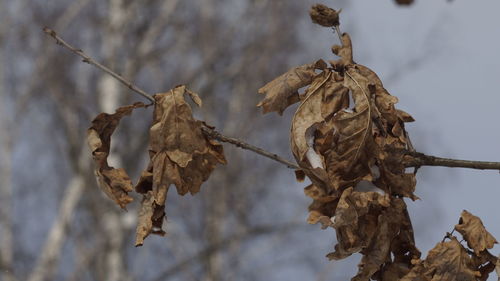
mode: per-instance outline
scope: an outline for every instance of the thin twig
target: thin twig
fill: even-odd
[[[292,162],[285,159],[277,155],[245,142],[239,139],[229,137],[225,136],[214,130],[204,126],[203,130],[207,135],[213,138],[223,142],[230,143],[238,147],[252,151],[258,154],[274,160],[283,164],[292,169],[302,169],[297,165]]]
[[[129,81],[124,78],[120,75],[101,64],[97,62],[87,55],[80,49],[74,47],[65,41],[60,37],[59,37],[55,31],[45,26],[43,29],[44,32],[55,39],[57,44],[64,46],[72,52],[78,55],[83,58],[83,62],[93,65],[98,68],[107,73],[122,83],[126,86],[131,90],[150,100],[153,105],[155,101],[154,98],[143,90],[139,88]]]
[[[81,50],[74,47],[59,37],[55,31],[45,26],[42,30],[47,34],[55,39],[57,44],[61,45],[83,58],[83,61],[90,64],[107,73],[121,82],[133,91],[145,97],[154,103],[154,98],[149,94],[121,76],[105,66],[97,62]],[[292,169],[302,169],[297,165],[281,157],[276,154],[272,153],[238,139],[225,136],[209,127],[204,127],[203,129],[204,133],[213,138],[223,142],[229,143],[241,148],[252,151],[256,153],[281,163]]]
[[[494,162],[478,161],[451,159],[432,156],[417,152],[410,151],[401,152],[411,157],[405,161],[405,167],[433,166],[454,167],[487,170],[500,170],[500,162]],[[116,79],[121,82],[133,91],[141,95],[154,103],[154,98],[149,94],[113,71],[97,62],[87,55],[80,49],[78,49],[69,44],[59,37],[55,31],[45,26],[42,30],[47,34],[55,39],[57,43],[65,47],[74,53],[82,57],[84,62],[91,64],[109,74]],[[297,165],[273,153],[267,151],[263,149],[247,143],[240,139],[228,137],[207,126],[202,129],[206,135],[220,141],[232,144],[236,146],[256,153],[285,165],[289,168],[304,170]],[[337,33],[340,35],[340,29],[336,28]]]
[[[336,33],[339,39],[341,45],[343,45],[342,36],[342,35],[339,25],[336,25],[332,28],[334,29],[334,33]]]
[[[465,168],[487,170],[500,170],[500,162],[477,161],[469,160],[463,160],[447,158],[432,156],[417,152],[408,152],[407,155],[411,156],[412,159],[406,161],[405,166],[408,167],[433,166],[441,166],[448,167]]]

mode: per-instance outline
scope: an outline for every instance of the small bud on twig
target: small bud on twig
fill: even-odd
[[[341,10],[338,11],[338,12],[333,9],[321,4],[316,4],[311,7],[310,12],[310,16],[313,22],[322,26],[329,27],[337,26],[340,24],[339,21],[339,14]]]

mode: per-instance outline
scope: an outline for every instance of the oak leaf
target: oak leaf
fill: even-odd
[[[145,238],[151,233],[163,236],[165,233],[162,229],[163,220],[165,216],[164,206],[159,205],[155,203],[154,197],[152,191],[148,191],[143,197],[139,211],[138,216],[138,224],[136,230],[136,241],[134,245],[139,246],[143,245]]]
[[[315,70],[326,68],[326,63],[322,60],[318,60],[318,61],[293,68],[270,82],[258,90],[258,94],[264,94],[265,98],[256,105],[263,108],[263,113],[275,111],[281,115],[287,107],[299,101],[298,90],[310,84],[315,76],[317,75]]]
[[[343,192],[335,211],[335,218],[332,227],[336,228],[338,244],[335,247],[335,252],[328,254],[327,258],[337,260],[345,258],[368,247],[377,230],[378,224],[378,219],[383,209],[390,206],[390,199],[389,195],[382,195],[376,192],[355,192],[351,186]]]
[[[150,157],[150,162],[147,169],[143,172],[139,181],[135,188],[137,192],[152,197],[143,200],[143,208],[153,208],[140,218],[136,241],[140,245],[145,237],[150,233],[161,232],[161,221],[155,222],[157,218],[152,215],[162,213],[158,210],[164,208],[168,190],[171,183],[176,186],[178,194],[183,195],[189,192],[193,194],[197,193],[200,189],[201,184],[207,180],[217,164],[225,164],[226,162],[221,144],[205,136],[201,128],[207,124],[193,118],[191,107],[185,100],[185,95],[189,96],[197,105],[201,105],[201,99],[193,92],[187,90],[185,86],[181,85],[165,93],[155,95],[155,106],[153,116],[153,124],[150,130],[150,143],[149,147]],[[155,207],[144,206],[146,203]]]
[[[476,280],[476,278],[480,276],[480,272],[474,268],[472,259],[468,254],[466,250],[455,237],[451,237],[451,241],[438,243],[428,254],[425,260],[421,264],[414,267],[402,280],[406,281],[421,280],[441,281],[470,280]]]
[[[127,194],[133,190],[131,180],[123,168],[116,169],[109,166],[107,160],[110,152],[111,142],[111,137],[122,117],[131,114],[134,109],[146,106],[142,103],[135,103],[135,104],[118,108],[114,114],[101,113],[92,121],[92,125],[87,132],[87,141],[96,165],[95,174],[100,188],[106,195],[122,208],[125,209],[127,204],[134,200]]]
[[[462,234],[463,238],[467,241],[469,248],[473,249],[474,253],[479,256],[484,250],[493,248],[494,244],[498,243],[496,239],[486,230],[482,222],[478,217],[473,215],[467,211],[463,209],[459,222],[459,224],[455,225],[455,229]]]
[[[356,281],[369,280],[375,273],[381,269],[386,262],[391,262],[391,251],[396,258],[399,250],[399,246],[397,238],[403,236],[408,227],[409,218],[405,216],[406,205],[402,199],[398,198],[392,198],[389,207],[382,210],[377,219],[376,231],[370,239],[368,245],[361,250],[362,258],[358,266],[359,268],[358,272],[351,280]],[[395,261],[399,263],[401,271],[402,266],[409,267],[409,261],[400,259]],[[409,254],[415,254],[409,251]],[[410,248],[409,246],[405,251]]]

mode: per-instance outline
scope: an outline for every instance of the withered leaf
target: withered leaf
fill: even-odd
[[[340,57],[340,59],[335,61],[330,61],[330,62],[335,69],[342,70],[345,66],[349,65],[354,64],[353,57],[352,42],[350,37],[348,33],[343,33],[341,37],[342,41],[342,45],[336,45],[332,46],[332,52],[336,55]]]
[[[325,162],[323,148],[329,149],[332,145],[325,140],[325,146],[315,144],[315,142],[321,142],[319,134],[324,133],[326,138],[332,135],[333,126],[329,123],[325,123],[326,119],[331,119],[333,113],[348,106],[348,90],[343,86],[342,79],[329,70],[325,70],[323,73],[315,77],[313,81],[306,91],[305,96],[295,113],[292,121],[291,134],[291,146],[294,156],[301,167],[305,168],[304,171],[313,183],[323,188],[330,185],[327,172],[325,169]]]
[[[399,280],[401,281],[434,281],[428,277],[424,274],[426,269],[425,268],[423,262],[419,260],[419,263],[414,266],[411,270],[411,271],[407,273],[404,277]],[[436,279],[435,281],[439,280],[440,279]]]
[[[397,198],[393,198],[391,202],[390,208],[383,209],[378,217],[378,219],[375,232],[371,238],[368,246],[361,251],[363,256],[358,266],[359,268],[358,273],[351,280],[356,281],[369,280],[382,266],[386,261],[390,261],[390,256],[391,250],[395,250],[393,246],[396,237],[400,235],[404,232],[406,226],[405,215],[406,205],[402,199]]]
[[[390,206],[390,199],[389,195],[382,195],[376,192],[355,192],[351,186],[343,192],[335,211],[335,217],[333,225],[337,232],[337,237],[338,243],[335,247],[335,252],[328,254],[327,257],[334,260],[342,259],[365,248],[370,244],[372,239],[377,231],[378,221],[379,215],[383,209]]]
[[[310,84],[316,75],[315,70],[326,68],[326,64],[323,60],[319,60],[313,63],[300,66],[291,69],[287,72],[276,78],[258,90],[258,94],[265,94],[265,98],[256,106],[263,107],[263,113],[266,113],[276,111],[281,115],[288,106],[299,101],[298,90]]]
[[[460,224],[455,225],[455,229],[462,234],[463,238],[467,241],[469,247],[474,250],[475,255],[479,255],[484,250],[493,248],[494,244],[498,243],[494,237],[486,230],[481,220],[467,211],[463,209],[459,223]]]
[[[338,110],[338,108],[342,102],[341,95],[334,95],[343,88],[342,83],[336,82],[333,78],[333,73],[330,71],[325,71],[315,78],[306,92],[305,97],[296,111],[292,120],[291,135],[291,139],[292,151],[294,155],[299,163],[306,161],[304,158],[312,145],[308,139],[308,138],[313,137],[307,135],[309,129],[314,129],[313,126],[324,121],[324,114],[322,110],[322,107],[327,96],[334,96],[333,107]],[[309,168],[313,165],[306,163],[306,167]]]
[[[122,208],[125,209],[125,206],[133,200],[127,193],[133,190],[131,180],[123,168],[116,169],[109,166],[107,160],[110,152],[111,142],[111,137],[123,116],[130,115],[135,108],[145,107],[144,103],[135,103],[135,104],[118,108],[114,114],[101,113],[92,121],[92,125],[87,132],[87,141],[93,156],[96,166],[95,173],[99,186],[106,195]]]
[[[409,267],[406,263],[394,262],[396,263],[391,263],[381,268],[376,278],[371,278],[375,280],[388,281],[400,281],[403,276],[407,275],[409,271]]]
[[[332,27],[340,24],[339,21],[339,15],[340,11],[338,12],[333,9],[321,4],[316,4],[311,7],[309,14],[310,13],[311,18],[314,23],[327,27]]]
[[[428,254],[427,258],[422,263],[420,266],[415,266],[402,280],[408,281],[413,280],[436,280],[444,281],[467,280],[477,280],[475,279],[481,275],[478,271],[474,269],[473,263],[471,258],[466,251],[466,250],[455,237],[452,237],[450,241],[438,243]]]
[[[163,220],[165,216],[164,206],[159,205],[155,203],[154,197],[152,191],[148,191],[143,197],[139,211],[138,218],[138,223],[136,231],[136,240],[135,245],[139,246],[143,245],[145,238],[151,233],[163,236],[165,233],[162,229]]]
[[[353,111],[345,110],[339,110],[332,118],[332,124],[334,131],[333,142],[330,150],[326,153],[325,158],[329,179],[336,188],[340,188],[350,181],[359,181],[372,174],[370,169],[375,163],[375,150],[372,132],[372,119],[374,115],[374,110],[373,105],[370,101],[371,90],[369,86],[369,81],[353,69],[352,71],[346,71],[347,76],[344,80],[344,87],[350,89],[355,105]]]
[[[143,226],[137,229],[137,240],[139,244],[153,229],[149,226],[154,225],[156,217],[149,216],[159,214],[159,210],[164,208],[168,190],[171,183],[176,186],[178,194],[183,195],[189,192],[193,194],[197,193],[200,189],[201,184],[207,180],[217,164],[225,164],[226,162],[221,144],[207,137],[202,131],[202,127],[207,125],[202,122],[193,118],[191,107],[185,100],[185,94],[189,95],[197,105],[201,105],[201,99],[194,93],[187,90],[185,86],[181,85],[165,93],[155,95],[155,107],[153,115],[153,124],[150,130],[150,162],[147,169],[143,172],[139,181],[135,188],[137,192],[144,194],[152,194],[144,201],[154,205],[153,211],[148,211],[141,218],[139,224]],[[156,227],[161,231],[161,221]],[[146,206],[142,208],[153,208]]]

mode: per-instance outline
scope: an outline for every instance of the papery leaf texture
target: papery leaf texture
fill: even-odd
[[[193,118],[191,106],[184,100],[187,94],[197,105],[201,105],[201,99],[194,92],[187,90],[183,84],[169,91],[155,95],[155,106],[153,116],[153,124],[150,129],[150,143],[149,147],[150,161],[147,169],[143,172],[135,190],[145,196],[142,202],[142,211],[136,235],[136,245],[142,245],[143,241],[150,233],[157,234],[163,233],[162,224],[167,193],[171,183],[176,186],[178,194],[183,195],[187,193],[195,194],[199,191],[202,183],[206,181],[217,164],[226,164],[222,145],[204,135],[202,127],[207,125]]]
[[[111,137],[122,117],[131,114],[134,109],[146,106],[142,103],[135,103],[135,104],[118,108],[114,114],[101,113],[92,121],[92,125],[87,132],[87,140],[96,166],[95,173],[99,186],[106,195],[122,208],[125,209],[127,204],[133,201],[132,197],[127,194],[133,190],[132,183],[127,173],[121,168],[117,169],[109,166],[107,160],[110,152],[111,142]]]

